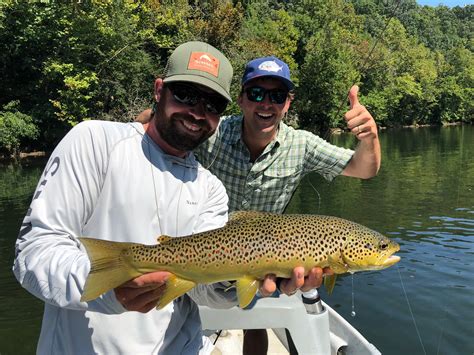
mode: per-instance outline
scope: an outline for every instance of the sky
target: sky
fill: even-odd
[[[474,4],[474,0],[417,0],[418,5],[422,5],[437,6],[441,4],[450,7],[461,6],[468,5],[472,5]]]

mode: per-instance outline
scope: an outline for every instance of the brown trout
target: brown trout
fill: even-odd
[[[162,308],[174,299],[189,291],[199,283],[206,284],[235,279],[240,308],[244,308],[250,303],[257,291],[259,284],[266,274],[274,274],[278,277],[289,278],[295,266],[304,266],[306,274],[313,266],[330,267],[337,274],[367,270],[378,270],[386,268],[398,262],[401,258],[392,254],[399,250],[399,245],[381,234],[359,224],[343,219],[329,216],[294,214],[287,215],[250,211],[232,213],[229,222],[221,228],[188,236],[174,238],[166,236],[158,237],[158,245],[146,245],[134,243],[114,242],[89,238],[79,238],[86,249],[91,263],[91,269],[87,278],[81,301],[89,301],[129,280],[148,272],[159,271],[170,271],[173,275],[168,279],[166,289],[157,307]],[[326,278],[325,283],[330,293],[335,283],[335,276]]]

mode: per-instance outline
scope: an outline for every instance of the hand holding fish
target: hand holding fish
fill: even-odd
[[[114,289],[117,300],[121,303],[123,307],[130,311],[137,311],[142,313],[146,313],[155,308],[166,287],[166,281],[171,274],[167,272],[158,271],[145,274],[129,281]],[[303,267],[297,267],[293,270],[291,278],[287,279],[281,279],[279,286],[280,292],[288,295],[292,295],[299,289],[304,292],[321,286],[323,279],[323,275],[329,275],[333,274],[330,268],[313,267],[305,278],[305,271]],[[262,297],[269,297],[277,290],[277,277],[273,274],[267,274],[262,282],[259,291]]]
[[[302,267],[297,267],[293,269],[292,275],[290,279],[281,279],[279,283],[279,289],[281,293],[288,295],[292,295],[299,289],[304,292],[311,290],[315,288],[319,288],[323,282],[323,276],[332,275],[333,271],[328,267],[323,268],[319,267],[315,267],[310,270],[308,274],[305,277],[305,269]]]
[[[135,278],[114,289],[117,300],[121,303],[123,307],[130,311],[137,311],[142,313],[146,313],[155,308],[159,300],[166,288],[166,281],[171,274],[167,272],[158,271],[145,274]]]
[[[348,97],[350,104],[350,110],[346,112],[344,116],[348,127],[351,131],[359,140],[363,140],[368,138],[373,139],[378,136],[376,123],[372,116],[369,112],[364,106],[359,103],[358,97],[359,87],[355,85],[351,87]]]

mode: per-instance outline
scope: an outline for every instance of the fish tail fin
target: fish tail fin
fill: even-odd
[[[140,275],[133,267],[131,263],[124,254],[134,243],[127,243],[115,242],[90,238],[79,238],[80,242],[85,246],[90,260],[91,268],[85,284],[81,300],[85,302],[89,301],[135,277]]]

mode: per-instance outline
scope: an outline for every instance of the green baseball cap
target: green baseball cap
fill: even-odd
[[[222,96],[231,102],[230,89],[233,73],[233,69],[229,60],[218,50],[212,46],[206,43],[197,41],[191,41],[183,44],[177,47],[169,57],[165,71],[163,83],[177,82],[175,81],[196,83],[209,88]]]

